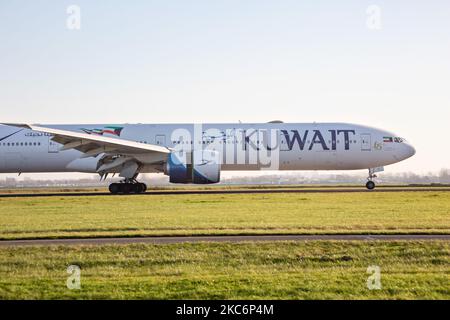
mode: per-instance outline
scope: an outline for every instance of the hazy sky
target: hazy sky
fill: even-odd
[[[332,121],[361,123],[383,128],[396,132],[413,143],[419,153],[411,159],[386,169],[390,171],[436,171],[443,167],[450,167],[450,1],[360,1],[241,0],[169,1],[58,1],[0,0],[0,122],[79,123],[238,122],[262,122],[279,119],[289,122]],[[81,10],[81,30],[67,29],[68,5],[77,5]],[[374,29],[374,16],[369,5],[376,5],[380,10],[379,29]]]

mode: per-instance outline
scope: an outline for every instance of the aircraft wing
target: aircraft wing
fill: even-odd
[[[161,146],[108,137],[98,135],[51,128],[27,124],[17,124],[3,123],[3,125],[11,126],[28,129],[35,131],[49,134],[53,136],[52,140],[63,145],[61,151],[72,149],[75,149],[84,153],[84,157],[94,157],[103,153],[113,155],[133,155],[148,154],[163,155],[168,154],[171,152],[168,148]]]

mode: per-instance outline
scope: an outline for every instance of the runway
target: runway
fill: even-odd
[[[245,242],[294,241],[316,241],[320,240],[325,241],[396,241],[400,240],[405,241],[450,241],[450,234],[436,235],[420,235],[416,234],[406,235],[395,235],[390,235],[255,235],[207,236],[187,236],[165,237],[138,237],[116,238],[88,238],[64,239],[1,240],[0,247],[25,246],[72,245],[86,245],[137,244],[141,243],[148,244],[165,244],[188,243],[215,242],[221,243],[226,242],[236,243]]]
[[[216,190],[155,190],[149,191],[143,194],[131,194],[125,196],[142,196],[173,195],[204,195],[227,194],[253,194],[288,193],[365,193],[372,192],[376,193],[397,192],[450,192],[450,187],[431,187],[427,188],[417,187],[383,187],[373,190],[368,190],[363,187],[359,188],[351,187],[333,188],[321,187],[323,188],[299,189],[290,189],[286,188],[274,189],[250,189],[222,190],[224,189]],[[56,192],[54,193],[6,193],[0,194],[0,198],[52,197],[77,197],[81,196],[85,197],[100,196],[122,196],[120,195],[113,195],[108,192]]]

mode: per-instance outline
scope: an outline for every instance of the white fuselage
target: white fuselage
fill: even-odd
[[[366,126],[342,123],[261,123],[257,124],[160,124],[86,125],[51,125],[47,127],[107,136],[143,143],[163,146],[173,149],[189,147],[195,150],[212,149],[220,152],[222,160],[221,170],[258,170],[263,169],[286,170],[350,170],[376,168],[399,162],[412,156],[415,152],[414,148],[407,142],[391,132]],[[82,157],[83,153],[73,149],[60,152],[61,145],[52,141],[52,135],[25,129],[0,125],[0,173],[37,172],[96,172],[95,167],[87,164],[78,165],[76,161]],[[274,149],[278,146],[277,165],[273,166],[266,162],[254,161],[251,154],[252,150],[265,151]],[[145,165],[140,172],[162,172],[161,164]],[[116,133],[101,129],[118,127],[120,132]]]

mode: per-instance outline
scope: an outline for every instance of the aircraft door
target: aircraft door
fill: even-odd
[[[166,146],[166,139],[165,135],[156,135],[155,142],[156,145],[165,146]]]
[[[60,144],[59,144],[52,140],[53,137],[49,137],[48,149],[48,153],[58,153],[60,148]]]
[[[369,134],[361,134],[361,150],[364,151],[371,151],[371,135]]]

